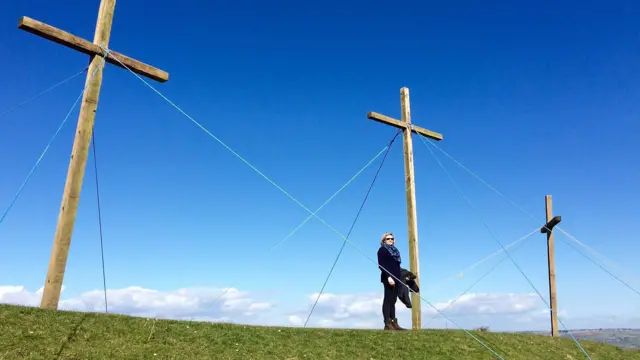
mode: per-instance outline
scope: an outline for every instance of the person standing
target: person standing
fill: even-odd
[[[401,258],[399,250],[394,246],[395,242],[394,235],[389,232],[382,235],[381,245],[377,253],[379,267],[381,271],[381,275],[380,279],[383,285],[384,291],[384,295],[382,307],[382,312],[384,320],[384,330],[406,330],[399,326],[395,312],[395,307],[398,297],[398,292],[399,286],[405,286],[402,282],[402,277],[400,264]]]

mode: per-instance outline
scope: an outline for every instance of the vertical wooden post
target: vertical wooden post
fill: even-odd
[[[413,154],[412,133],[410,129],[411,123],[409,89],[404,86],[401,90],[401,112],[402,120],[410,128],[403,132],[404,163],[405,175],[406,197],[406,207],[408,223],[408,240],[410,264],[410,270],[416,277],[415,281],[419,287],[420,285],[418,239],[416,198],[415,193],[415,178]],[[421,300],[417,294],[411,291],[412,311],[412,330],[421,329]]]
[[[374,112],[368,112],[367,117],[372,120],[404,130],[403,131],[404,163],[408,228],[408,239],[410,266],[410,270],[416,277],[415,281],[419,287],[420,285],[417,219],[417,214],[415,192],[415,178],[413,156],[412,132],[440,142],[443,138],[442,134],[417,126],[413,125],[411,121],[409,93],[409,89],[404,86],[401,90],[401,106],[402,118],[399,120]],[[411,298],[412,304],[412,328],[415,330],[422,328],[421,319],[421,303],[419,295],[412,292]]]
[[[549,289],[551,313],[551,334],[554,338],[558,336],[558,319],[557,308],[556,285],[555,260],[555,255],[554,240],[553,227],[561,221],[561,217],[553,217],[552,212],[552,195],[545,195],[546,220],[547,222],[545,226],[542,230],[547,236],[548,271],[549,281]]]
[[[62,285],[80,196],[93,129],[95,117],[102,81],[104,64],[101,57],[93,55],[87,72],[86,87],[83,97],[66,181],[55,236],[40,308],[57,309]],[[94,38],[94,44],[108,48],[116,0],[101,0]]]
[[[68,254],[78,206],[94,124],[96,111],[103,77],[103,59],[107,62],[160,82],[168,81],[169,77],[168,73],[127,56],[110,50],[107,56],[104,52],[108,49],[116,0],[101,0],[98,15],[93,42],[47,24],[25,16],[20,19],[18,28],[90,56],[90,65],[87,71],[87,77],[66,181],[57,226],[40,308],[57,309],[65,271]]]

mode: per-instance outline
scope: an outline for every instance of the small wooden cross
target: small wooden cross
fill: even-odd
[[[555,253],[553,228],[560,223],[562,219],[561,216],[557,216],[553,217],[552,212],[552,195],[545,195],[546,221],[548,222],[540,229],[541,233],[547,234],[548,271],[551,317],[551,334],[554,338],[558,336],[558,325],[557,302],[556,283],[555,260]]]
[[[415,192],[415,179],[413,155],[412,134],[414,132],[432,139],[439,141],[444,138],[441,134],[413,125],[411,121],[409,94],[409,89],[404,87],[400,90],[402,121],[398,120],[373,112],[369,112],[367,116],[368,118],[403,130],[404,161],[406,194],[408,225],[408,242],[409,248],[410,270],[416,277],[416,284],[420,286],[418,243],[417,216]],[[421,302],[419,296],[412,292],[412,329],[421,329]]]
[[[160,82],[166,82],[169,77],[168,73],[113,51],[104,52],[108,48],[116,0],[101,0],[93,43],[74,35],[28,17],[22,17],[19,22],[18,28],[91,56],[83,98],[66,181],[45,284],[40,308],[57,309],[79,201],[93,129],[98,101],[102,82],[103,61],[122,67],[126,65],[131,71]]]

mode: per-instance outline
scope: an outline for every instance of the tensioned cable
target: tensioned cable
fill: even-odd
[[[469,266],[455,275],[451,277],[446,278],[438,282],[424,287],[430,291],[440,286],[444,283],[464,276],[464,274],[472,270],[487,261],[505,251],[500,249],[495,252],[485,257]],[[506,250],[514,246],[527,239],[532,234],[530,233],[514,241],[505,247]],[[540,231],[537,227],[533,232]]]
[[[386,145],[366,164],[355,174],[341,187],[324,202],[313,214],[308,217],[295,228],[286,236],[280,241],[276,244],[270,248],[269,253],[273,252],[276,249],[280,246],[288,239],[292,236],[305,224],[317,213],[323,208],[331,201],[349,185],[358,177],[379,157],[388,149],[389,145]],[[208,306],[212,306],[214,304],[220,299],[229,291],[237,286],[238,282],[230,287],[225,288],[225,290],[214,299]]]
[[[0,224],[2,223],[15,203],[17,199],[21,193],[35,171],[39,165],[45,155],[63,127],[66,123],[69,117],[82,97],[88,84],[90,84],[93,78],[99,69],[101,69],[105,62],[106,56],[102,58],[101,64],[97,66],[95,70],[89,79],[85,84],[82,90],[65,117],[50,140],[32,168],[23,182],[7,208],[0,219]],[[107,54],[109,50],[105,50]]]
[[[632,273],[628,270],[608,259],[594,249],[588,246],[577,239],[558,226],[554,227],[556,229],[568,238],[592,253],[596,256],[601,258],[603,262],[618,268],[629,275],[637,281],[638,276]],[[580,254],[585,257],[606,272],[615,279],[636,293],[640,294],[638,290],[605,268],[594,260],[589,257],[581,251],[576,248],[572,246],[565,239],[559,238],[564,242]]]
[[[507,252],[502,243],[484,220],[478,211],[473,205],[457,183],[452,177],[432,150],[428,145],[422,136],[419,136],[436,161],[461,195],[467,202],[470,207],[476,214],[482,223],[494,239],[502,248],[512,262],[545,304],[550,311],[554,311],[550,306],[546,300],[532,282],[508,251]],[[589,355],[579,342],[568,329],[556,313],[558,320],[580,349],[586,355],[588,359],[591,359]]]
[[[503,199],[519,210],[536,223],[545,223],[529,213],[509,198],[503,194],[456,159],[434,143],[426,139],[425,143],[434,147],[460,167],[494,192]],[[636,279],[639,277],[606,257],[594,249],[585,244],[567,232],[558,225],[554,229],[562,233],[577,244],[589,251],[599,258],[604,262],[614,266]],[[608,271],[602,266],[598,264],[593,260],[587,257],[591,261],[618,281],[636,293],[640,293],[638,290],[614,274]],[[579,251],[577,252],[585,256],[587,255]],[[577,250],[576,248],[572,247],[572,249]],[[421,139],[424,136],[420,135]],[[543,225],[544,228],[547,225]]]
[[[45,94],[69,81],[82,74],[89,69],[87,65],[83,70],[57,83],[43,91],[30,98],[7,110],[0,114],[0,118],[1,118],[21,107]]]
[[[637,294],[640,295],[640,292],[639,292],[634,288],[627,283],[620,279],[605,268],[596,262],[585,254],[580,250],[575,247],[570,243],[563,239],[562,239],[566,244],[584,257],[606,272],[617,280],[624,285]]]
[[[348,239],[360,215],[372,189],[383,166],[387,156],[394,142],[397,137],[402,131],[400,128],[392,139],[389,144],[386,152],[381,162],[369,187],[359,209],[349,230],[346,236],[347,240]],[[324,290],[335,267],[348,241],[344,240],[342,245],[332,265],[320,291],[315,301],[305,322],[303,327],[306,327],[319,300]]]
[[[479,283],[491,273],[500,265],[509,258],[504,256],[501,260],[496,263],[484,274],[476,281],[444,308],[442,310],[443,312],[449,308],[455,303],[463,296],[467,294],[470,291]],[[521,239],[522,240],[527,240],[532,236],[540,230],[537,228]],[[426,326],[432,322],[439,314],[435,314],[425,325]],[[518,247],[513,250],[514,253],[525,244],[521,242]]]
[[[390,145],[390,143],[377,153],[375,157],[373,158],[362,168],[348,181],[337,191],[330,197],[317,209],[295,228],[285,237],[271,248],[270,251],[274,250],[280,246],[287,240],[292,236],[303,226],[311,219],[334,198],[362,173],[366,169],[381,155],[386,151],[388,152]]]
[[[295,202],[306,211],[313,215],[317,219],[347,242],[354,248],[368,259],[377,267],[387,271],[384,267],[378,265],[376,261],[356,245],[350,241],[342,234],[313,212],[309,208],[305,206],[265,175],[254,166],[218,138],[203,126],[190,116],[188,114],[140,76],[134,72],[117,58],[113,58],[117,61],[126,69],[176,109],[224,147],[255,171],[274,186]],[[461,326],[456,322],[440,312],[433,304],[425,299],[421,295],[417,294],[425,303],[437,311],[468,335],[499,358],[504,360],[500,355],[475,336]],[[402,280],[395,278],[400,282]]]
[[[100,243],[100,247],[102,266],[103,285],[104,291],[105,313],[108,313],[107,288],[106,281],[106,273],[104,253],[102,222],[101,212],[100,195],[98,177],[98,170],[96,150],[95,133],[95,128],[92,132],[92,146],[94,163],[97,204],[98,217],[99,227]]]

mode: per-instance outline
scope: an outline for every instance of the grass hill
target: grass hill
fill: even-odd
[[[40,310],[36,308],[0,305],[0,360],[19,359],[215,359],[274,359],[287,360],[320,359],[374,360],[393,359],[437,359],[441,360],[496,359],[494,355],[460,330],[426,330],[418,332],[387,332],[380,330],[312,329],[265,327],[147,319],[118,315]],[[561,359],[587,359],[571,339],[525,334],[513,334],[482,332],[472,332],[504,358],[512,360]],[[640,351],[622,349],[614,346],[585,341],[583,345],[593,360],[640,359]]]

